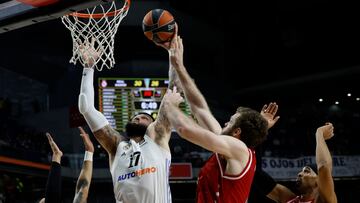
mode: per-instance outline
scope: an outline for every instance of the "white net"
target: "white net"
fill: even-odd
[[[62,22],[71,32],[73,44],[73,55],[69,62],[75,64],[79,61],[84,67],[89,65],[89,58],[90,56],[91,66],[100,71],[106,68],[110,69],[115,65],[114,52],[114,41],[116,32],[121,21],[127,14],[130,6],[130,0],[125,0],[125,1],[121,9],[117,9],[116,0],[110,3],[96,6],[96,7],[87,9],[81,13],[76,12],[62,17]],[[94,50],[88,56],[84,57],[84,48]]]

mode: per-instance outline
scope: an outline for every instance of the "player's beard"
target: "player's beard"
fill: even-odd
[[[145,134],[147,129],[147,126],[143,124],[134,123],[128,122],[126,125],[126,133],[129,138],[134,137],[144,137]]]

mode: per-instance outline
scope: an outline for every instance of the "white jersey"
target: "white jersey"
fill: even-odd
[[[149,137],[145,134],[144,140],[138,143],[132,140],[119,142],[116,154],[110,170],[112,175],[115,196],[116,200],[125,203],[172,203],[169,181],[169,171],[171,160],[171,153],[162,148]]]

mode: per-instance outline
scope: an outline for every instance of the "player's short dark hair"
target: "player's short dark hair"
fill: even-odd
[[[250,148],[254,148],[265,140],[268,133],[268,124],[266,120],[264,119],[260,113],[250,108],[244,107],[239,107],[236,112],[240,114],[235,123],[234,127],[237,128],[239,127],[241,130],[241,141],[242,141]]]
[[[318,173],[317,165],[315,164],[306,165],[309,167],[316,173],[317,175]]]
[[[154,123],[155,119],[151,114],[144,112],[139,112],[137,113],[133,116],[131,117],[130,121],[133,120],[134,117],[141,114],[146,115],[151,118]]]

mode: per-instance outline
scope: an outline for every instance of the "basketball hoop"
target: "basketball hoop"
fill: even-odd
[[[91,58],[94,62],[93,67],[100,71],[105,67],[110,69],[115,65],[114,52],[114,38],[121,20],[127,15],[130,5],[130,0],[124,0],[123,8],[117,9],[115,1],[105,4],[101,4],[93,8],[86,9],[85,11],[72,13],[62,17],[63,24],[70,30],[73,42],[73,55],[69,62],[75,64],[79,61],[84,67],[86,63],[82,57],[80,47],[91,44],[93,49],[99,54],[99,56]]]

